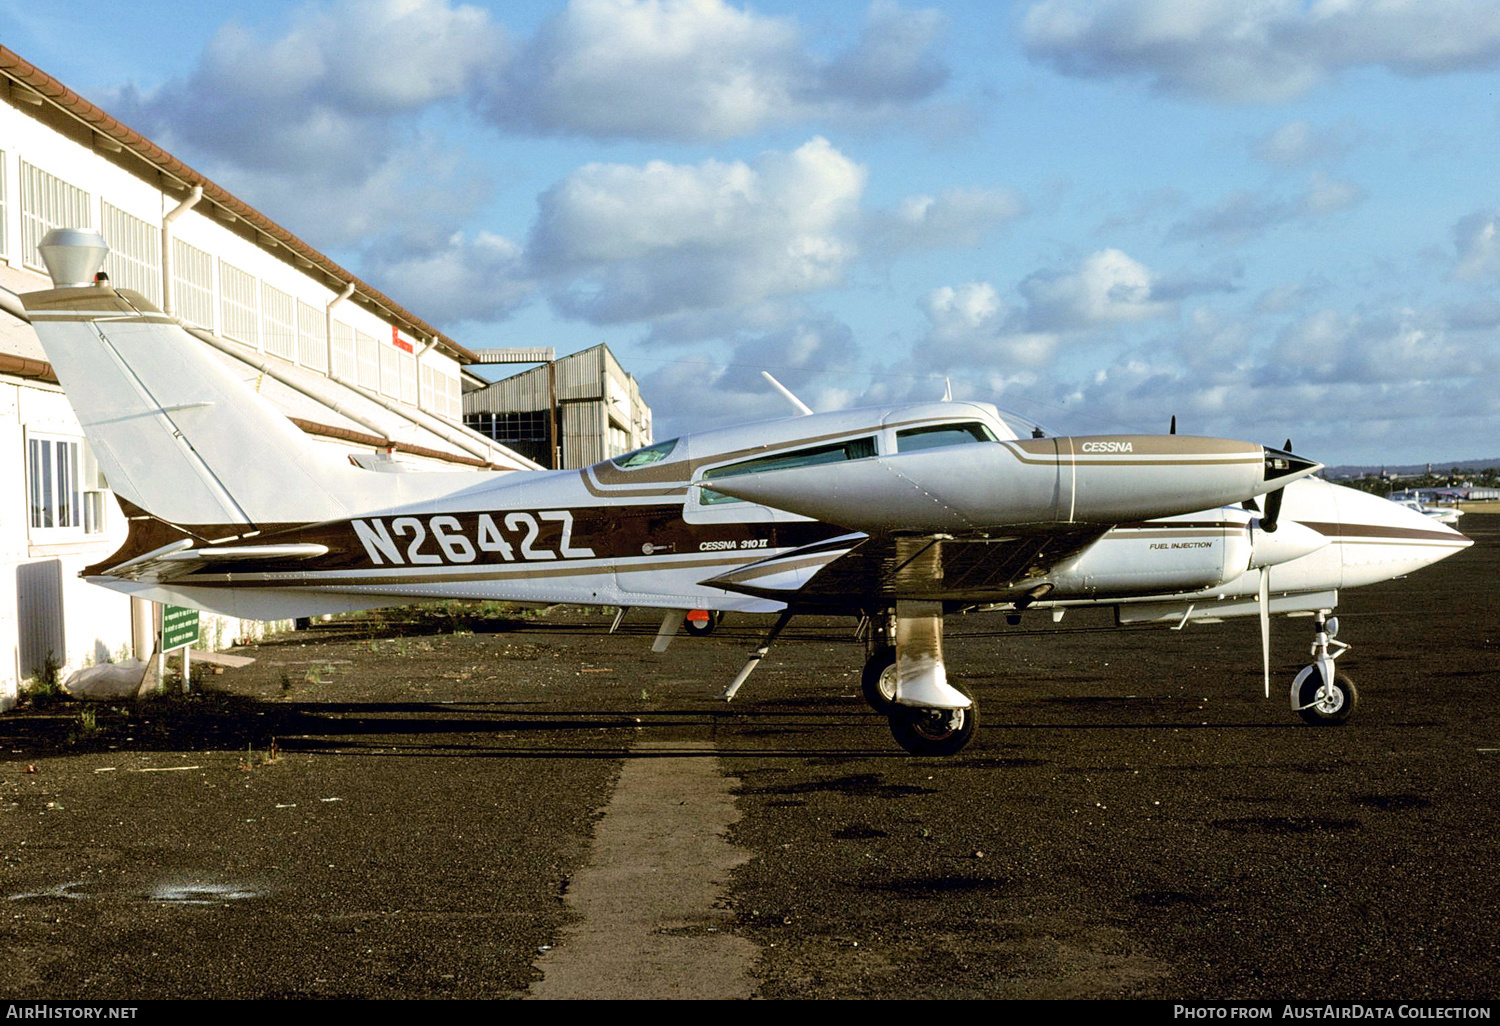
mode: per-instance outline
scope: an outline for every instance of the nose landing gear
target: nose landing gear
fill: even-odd
[[[1299,672],[1291,686],[1290,697],[1291,707],[1307,724],[1323,726],[1344,724],[1354,712],[1358,703],[1358,693],[1349,675],[1335,671],[1335,660],[1352,646],[1336,640],[1338,629],[1337,619],[1328,617],[1331,610],[1319,610],[1314,623],[1315,631],[1311,652],[1314,661]]]

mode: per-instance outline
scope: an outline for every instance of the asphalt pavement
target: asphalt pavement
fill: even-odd
[[[243,649],[255,664],[196,681],[195,694],[82,713],[77,704],[0,716],[0,996],[11,999],[684,997],[1494,1000],[1500,955],[1500,608],[1500,517],[1467,517],[1474,548],[1409,578],[1346,593],[1339,613],[1361,709],[1345,727],[1309,728],[1289,712],[1286,690],[1312,639],[1309,619],[1275,620],[1273,697],[1263,699],[1255,622],[1112,631],[1105,615],[950,618],[948,672],[977,695],[983,715],[975,742],[953,759],[907,757],[857,693],[861,653],[848,620],[797,619],[731,705],[718,696],[770,623],[730,617],[710,638],[679,637],[665,655],[649,652],[656,625],[643,610],[610,636],[609,617],[569,608],[538,617],[432,613],[340,620]]]

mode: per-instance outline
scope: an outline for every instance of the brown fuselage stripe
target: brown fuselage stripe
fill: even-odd
[[[1470,543],[1470,539],[1456,532],[1426,530],[1379,525],[1357,524],[1346,524],[1304,521],[1296,521],[1326,536],[1347,540],[1352,537],[1364,540],[1381,539],[1440,542],[1450,545]]]

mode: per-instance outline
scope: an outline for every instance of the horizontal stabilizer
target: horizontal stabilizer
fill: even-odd
[[[229,545],[194,547],[189,539],[182,539],[102,571],[109,576],[131,580],[158,583],[182,579],[197,569],[214,564],[255,562],[269,560],[289,560],[311,559],[328,554],[328,547],[320,544]]]

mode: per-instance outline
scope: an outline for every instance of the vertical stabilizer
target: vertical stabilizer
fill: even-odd
[[[348,499],[364,490],[354,476],[362,473],[319,452],[313,442],[183,329],[137,294],[100,285],[35,292],[22,297],[35,329],[114,493],[158,517],[176,524],[249,524],[319,521],[348,516]]]

